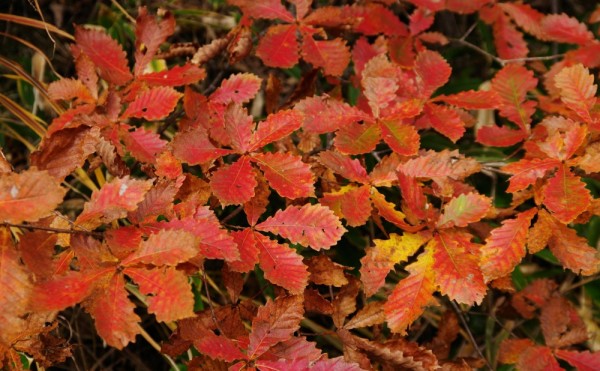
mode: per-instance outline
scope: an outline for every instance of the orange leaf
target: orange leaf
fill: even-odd
[[[124,130],[122,133],[122,138],[125,144],[126,149],[131,153],[131,155],[140,161],[152,164],[156,162],[157,154],[161,152],[165,147],[167,143],[165,140],[161,139],[159,134],[141,127],[139,127],[132,131]]]
[[[578,370],[581,371],[594,371],[600,369],[600,352],[597,351],[591,354],[589,351],[573,351],[558,349],[553,352],[557,357],[567,362]]]
[[[140,318],[134,312],[135,305],[129,300],[127,292],[125,288],[125,281],[122,274],[115,274],[105,285],[94,299],[86,304],[86,309],[94,319],[97,332],[104,341],[109,345],[118,349],[122,349],[131,342],[135,342],[135,338],[139,331],[139,326]]]
[[[463,304],[481,303],[482,300],[486,293],[487,289],[484,279],[479,267],[479,260],[473,251],[476,247],[470,241],[471,235],[452,230],[443,230],[433,238],[427,246],[427,249],[433,251],[434,262],[435,280],[439,287],[441,293],[446,295],[451,299]]]
[[[295,156],[283,153],[271,153],[267,152],[254,155],[253,158],[258,164],[269,184],[280,196],[292,199],[303,197],[309,197],[314,195],[314,175],[311,170],[309,165],[303,162],[300,156]]]
[[[473,110],[484,109],[494,109],[498,108],[500,101],[499,95],[494,91],[479,91],[469,90],[450,95],[444,95],[436,96],[432,101],[442,101],[448,104],[460,107],[461,108]]]
[[[351,158],[334,151],[325,151],[320,153],[317,159],[320,163],[326,166],[336,173],[347,179],[360,183],[368,183],[369,180],[366,169],[362,165],[359,160]]]
[[[411,125],[406,123],[401,119],[386,118],[378,121],[381,131],[381,135],[383,139],[395,153],[405,156],[410,156],[414,155],[418,152],[420,145],[420,137],[416,129]]]
[[[437,52],[428,50],[424,50],[417,55],[415,62],[415,72],[420,78],[420,88],[422,96],[426,98],[430,97],[436,90],[446,84],[450,77],[452,70],[450,66],[444,58]]]
[[[321,134],[336,131],[337,129],[346,127],[351,124],[366,118],[368,116],[360,110],[336,99],[326,96],[315,96],[306,98],[295,104],[294,109],[299,112],[303,113],[303,123],[302,127],[304,131]]]
[[[515,267],[526,254],[525,244],[531,221],[538,211],[534,208],[518,214],[516,219],[506,220],[502,222],[502,226],[492,230],[491,234],[486,241],[486,243],[481,249],[481,268],[485,278],[486,282],[502,277],[511,273]]]
[[[350,185],[344,187],[339,191],[325,194],[318,200],[322,205],[330,208],[337,216],[346,220],[347,225],[352,226],[360,226],[366,223],[366,222],[371,215],[372,209],[370,197],[370,186],[365,186],[357,187]]]
[[[301,127],[303,119],[301,113],[294,110],[281,110],[276,113],[271,114],[263,121],[259,123],[251,142],[249,151],[257,150],[266,145],[281,139],[293,133],[293,132]]]
[[[541,26],[544,33],[547,38],[552,41],[560,42],[583,45],[595,39],[594,36],[587,28],[585,24],[579,22],[576,18],[570,17],[563,13],[561,14],[551,14],[544,17],[541,22]]]
[[[436,290],[435,277],[433,269],[434,262],[430,253],[420,254],[418,261],[406,267],[411,274],[399,282],[389,296],[387,301],[384,306],[385,315],[388,325],[393,332],[404,334],[409,325],[421,316],[426,306],[435,303],[433,294]]]
[[[198,254],[196,238],[192,233],[181,230],[160,230],[159,232],[151,235],[147,240],[142,242],[136,251],[121,262],[121,264],[131,266],[139,263],[150,264],[157,266],[174,266],[180,263],[184,262]]]
[[[230,234],[237,245],[239,252],[239,260],[228,262],[229,267],[234,271],[239,272],[248,272],[254,268],[255,264],[259,262],[259,253],[260,251],[255,240],[254,233],[251,228],[247,228],[240,231],[234,231]]]
[[[561,165],[553,178],[549,180],[544,190],[544,204],[558,220],[565,224],[572,222],[577,216],[586,210],[591,201],[591,196],[589,191],[579,177],[574,175],[566,165]]]
[[[553,231],[554,232],[548,244],[550,249],[563,266],[577,273],[585,275],[591,275],[600,271],[600,259],[596,257],[597,253],[596,249],[588,245],[586,238],[578,236],[574,230],[561,223],[554,222]]]
[[[260,224],[256,225],[256,229],[273,233],[288,239],[293,243],[296,243],[313,248],[314,250],[327,249],[336,244],[346,231],[339,220],[329,208],[317,204],[313,205],[307,204],[301,207],[291,206],[284,210],[278,211],[274,216],[270,217]]]
[[[222,149],[217,147],[209,140],[207,130],[201,127],[197,127],[184,132],[178,132],[171,142],[174,156],[183,162],[193,165],[203,164],[214,160],[222,156],[232,153],[232,151],[228,149]]]
[[[3,174],[0,178],[0,221],[12,223],[20,223],[24,221],[32,222],[36,221],[52,212],[63,200],[65,190],[60,186],[59,182],[46,171],[27,170],[19,174],[15,173]]]
[[[147,298],[148,304],[148,310],[156,315],[157,320],[163,322],[170,322],[194,316],[194,297],[187,277],[184,273],[173,268],[167,268],[141,269],[128,267],[122,272],[132,279],[139,285],[140,290],[143,294],[152,295]]]
[[[574,111],[584,120],[591,123],[592,119],[590,115],[590,110],[594,107],[596,100],[597,85],[594,84],[594,76],[590,74],[588,69],[581,64],[577,64],[570,67],[565,67],[553,77],[556,87],[560,89],[561,95],[561,99],[565,105]]]
[[[519,126],[522,131],[529,132],[529,126],[531,122],[531,116],[534,112],[535,102],[529,101],[525,102],[527,92],[534,89],[537,85],[538,80],[533,76],[533,72],[518,64],[508,64],[501,70],[496,75],[492,80],[492,90],[496,92],[500,96],[501,102],[499,113]]]
[[[539,159],[535,158],[530,160],[522,159],[516,162],[511,163],[503,167],[502,171],[513,175],[509,178],[509,185],[506,192],[514,193],[525,189],[530,185],[535,183],[537,179],[545,177],[546,173],[560,165],[560,163],[553,159]]]
[[[153,59],[161,44],[165,42],[168,37],[172,35],[175,29],[175,18],[171,12],[166,12],[162,16],[160,20],[156,17],[149,15],[145,7],[141,7],[136,21],[135,36],[136,43],[135,44],[135,75],[138,76],[142,74],[146,67]]]
[[[210,101],[214,103],[229,104],[230,102],[239,103],[247,103],[256,95],[260,88],[262,80],[256,75],[249,73],[240,73],[232,75],[228,78],[222,81],[220,87],[213,92],[210,97]]]
[[[336,149],[342,154],[353,155],[367,153],[373,150],[379,142],[381,138],[381,129],[375,122],[367,122],[363,124],[354,123],[344,126],[337,131],[334,141]]]
[[[76,220],[76,224],[85,225],[89,228],[94,228],[104,223],[109,223],[117,219],[125,217],[128,211],[133,211],[144,198],[146,193],[152,185],[152,180],[138,180],[127,177],[114,179],[109,183],[107,183],[99,190],[92,193],[91,200],[85,203],[83,211]]]
[[[445,106],[430,103],[425,105],[424,110],[424,117],[435,130],[447,137],[455,143],[459,139],[462,137],[465,131],[465,124],[458,113],[454,110]]]
[[[488,197],[474,193],[470,193],[468,194],[462,194],[449,201],[444,207],[444,211],[437,224],[438,228],[446,228],[454,226],[465,227],[469,224],[478,221],[486,215],[491,206],[491,201]]]
[[[234,204],[242,204],[250,200],[254,195],[254,190],[257,185],[256,176],[254,169],[251,164],[248,157],[243,156],[233,163],[220,168],[212,175],[210,183],[211,188],[214,194],[219,200],[223,206]]]

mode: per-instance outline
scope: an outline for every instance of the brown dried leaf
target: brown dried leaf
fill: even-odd
[[[336,287],[341,287],[349,283],[344,274],[346,267],[333,262],[331,260],[327,255],[318,255],[304,260],[310,274],[309,280],[315,284],[330,285]]]
[[[367,327],[383,323],[385,320],[385,314],[383,310],[383,302],[375,301],[366,304],[362,309],[358,311],[354,317],[347,322],[343,327],[348,330],[358,328]]]
[[[325,299],[317,290],[311,289],[306,289],[304,293],[304,307],[307,312],[314,312],[322,314],[329,315],[333,314],[333,307],[332,303]]]

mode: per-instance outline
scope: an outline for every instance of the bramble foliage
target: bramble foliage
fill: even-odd
[[[192,60],[165,64],[177,47],[163,48],[176,29],[175,15],[160,9],[156,15],[141,7],[135,25],[134,52],[129,56],[117,41],[100,28],[76,26],[72,48],[76,76],[50,82],[46,93],[58,110],[29,159],[30,168],[16,172],[2,155],[0,165],[0,366],[19,369],[19,354],[27,354],[42,366],[60,363],[70,356],[69,346],[53,332],[59,311],[78,305],[93,317],[98,335],[110,346],[121,350],[141,335],[148,336],[136,307],[143,306],[155,321],[167,323],[172,335],[161,351],[192,369],[319,369],[324,370],[474,368],[516,363],[518,369],[600,369],[598,343],[584,344],[595,325],[567,292],[594,279],[600,270],[600,257],[580,231],[599,226],[600,116],[593,70],[600,66],[600,43],[587,25],[565,14],[545,14],[524,3],[488,1],[375,1],[323,6],[310,0],[231,0],[243,17],[226,36],[198,49]],[[487,87],[465,89],[451,84],[459,73],[443,55],[451,42],[476,49],[494,63]],[[279,75],[225,70],[201,93],[199,86],[211,77],[207,65],[224,54],[233,66],[246,58],[289,73],[305,72],[293,91],[283,92]],[[433,29],[437,18],[446,13],[465,14],[482,29],[491,31],[495,51],[489,52],[467,41],[469,33],[456,40]],[[457,336],[471,333],[464,318],[469,307],[491,313],[484,338],[468,338],[458,350]],[[564,267],[556,274],[571,277],[560,287],[543,273],[525,277],[532,269],[542,271],[550,265]],[[551,43],[569,45],[564,54],[543,58],[528,57]],[[539,320],[541,336],[507,328],[516,321]],[[62,215],[63,203],[86,196],[76,215]],[[484,353],[473,342],[489,342]],[[599,10],[590,15],[593,22],[600,20]],[[63,352],[48,351],[59,342]]]

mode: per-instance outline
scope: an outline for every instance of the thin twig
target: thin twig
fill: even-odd
[[[492,54],[488,52],[480,47],[465,40],[462,37],[458,39],[454,38],[450,38],[449,41],[452,42],[457,43],[474,50],[496,62],[503,66],[509,63],[527,62],[532,61],[537,61],[552,60],[560,58],[564,56],[564,54],[555,54],[548,56],[539,56],[518,58],[508,59],[503,59]]]
[[[237,215],[243,210],[243,206],[238,206],[237,208],[221,220],[222,225],[223,224],[227,224],[226,223]]]
[[[480,357],[484,360],[489,370],[492,370],[492,367],[488,359],[484,356],[482,352],[479,348],[473,335],[469,328],[463,313],[462,311],[454,301],[450,300],[450,303],[460,320],[465,330],[468,335],[470,341]]]
[[[180,370],[178,366],[173,360],[171,357],[163,353],[162,354],[161,346],[147,333],[143,327],[138,324],[138,328],[143,338],[156,350],[163,356],[174,370],[178,371]]]
[[[102,237],[104,233],[100,232],[96,232],[85,230],[76,230],[56,228],[39,226],[30,225],[22,224],[16,224],[5,222],[0,224],[1,226],[10,227],[20,228],[34,230],[38,230],[52,232],[56,233],[75,234],[85,234],[98,237]]]
[[[211,316],[214,323],[216,327],[222,335],[223,331],[220,329],[213,306],[208,287],[208,283],[206,277],[206,273],[204,269],[204,267],[202,270],[203,282],[207,298],[207,302],[209,306],[211,312]]]

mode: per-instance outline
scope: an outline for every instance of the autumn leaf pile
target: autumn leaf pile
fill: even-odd
[[[92,316],[97,333],[108,346],[121,349],[147,335],[137,307],[144,307],[156,322],[166,323],[172,335],[161,343],[163,354],[193,369],[333,370],[386,369],[465,369],[512,364],[523,370],[574,368],[581,370],[600,370],[600,357],[588,340],[594,324],[567,292],[600,272],[600,257],[576,226],[591,225],[600,213],[598,177],[600,170],[600,116],[594,72],[600,65],[600,43],[587,24],[565,14],[544,14],[525,3],[445,0],[371,1],[341,6],[322,6],[309,0],[232,0],[230,9],[242,12],[237,27],[186,59],[171,58],[157,68],[156,61],[168,57],[168,41],[177,29],[173,13],[140,8],[135,25],[134,51],[128,56],[123,46],[101,29],[77,26],[71,47],[76,75],[49,83],[46,93],[57,108],[25,170],[14,171],[2,155],[0,167],[0,365],[18,370],[22,353],[46,367],[70,357],[69,340],[57,338],[58,313],[77,304]],[[492,31],[493,51],[480,50],[492,65],[487,87],[469,90],[450,86],[456,73],[443,53],[467,42],[469,34],[456,40],[435,30],[436,16],[456,12]],[[488,325],[497,349],[484,354],[477,346],[493,339],[468,337],[467,312],[482,309],[498,317]],[[571,282],[561,285],[550,278],[523,280],[528,268],[552,265]],[[551,58],[531,58],[530,44],[568,46],[567,52]],[[294,68],[302,73],[291,91],[283,92],[279,75]],[[215,80],[208,67],[212,59],[225,57],[231,67]],[[540,323],[541,335],[516,328],[525,321]],[[248,59],[260,69],[234,70]],[[81,205],[75,212],[63,205],[75,198]],[[485,151],[502,154],[500,160],[486,161]],[[50,352],[47,345],[59,342],[63,352]],[[589,20],[600,21],[599,10]]]

